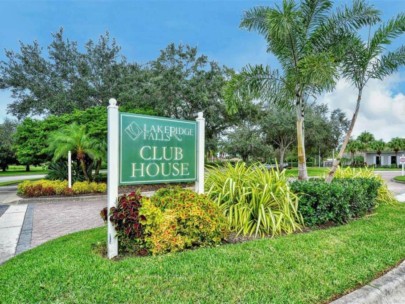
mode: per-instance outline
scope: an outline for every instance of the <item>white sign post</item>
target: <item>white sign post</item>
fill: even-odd
[[[71,151],[68,151],[68,188],[71,189],[72,187],[72,180],[71,163]]]
[[[405,160],[405,155],[402,155],[400,158],[400,162],[402,165],[402,176],[404,176],[404,172]]]
[[[116,236],[116,231],[110,220],[108,215],[111,207],[116,207],[117,200],[118,196],[119,158],[119,113],[116,99],[110,99],[108,109],[108,164],[107,183],[108,181],[107,196],[107,213],[108,233],[107,240],[108,258],[110,259],[118,255],[118,240]]]
[[[203,112],[198,112],[198,116],[196,120],[197,122],[197,130],[198,134],[197,139],[197,179],[195,185],[195,191],[200,194],[204,193],[204,166],[205,144],[205,119],[203,116]]]

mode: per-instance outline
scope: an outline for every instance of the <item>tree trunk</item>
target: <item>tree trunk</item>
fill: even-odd
[[[86,167],[84,159],[80,159],[80,163],[82,170],[83,173],[86,180],[86,181],[90,181],[89,177],[87,173]]]
[[[280,172],[283,171],[284,167],[283,165],[284,163],[284,158],[286,150],[286,148],[280,148],[280,152],[279,165],[279,170]]]
[[[308,180],[307,168],[306,163],[305,148],[304,125],[304,107],[302,99],[302,97],[298,97],[299,99],[297,106],[297,139],[298,161],[298,179],[301,180]]]
[[[355,111],[352,118],[349,129],[344,140],[341,148],[339,152],[338,156],[335,160],[332,167],[325,180],[326,180],[327,183],[331,183],[334,177],[336,171],[340,163],[341,158],[342,158],[345,151],[347,145],[349,141],[359,112],[361,99],[362,97],[362,88],[359,88],[356,106]]]
[[[30,171],[30,165],[28,164],[27,163],[25,171],[28,172]]]
[[[246,154],[241,154],[241,155],[243,162],[247,163],[248,161],[248,156],[250,155]]]
[[[98,177],[99,176],[100,168],[101,170],[102,161],[101,159],[97,160],[96,162],[95,177]]]

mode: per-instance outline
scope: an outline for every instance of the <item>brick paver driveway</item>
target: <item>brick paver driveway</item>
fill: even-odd
[[[100,210],[107,205],[105,197],[101,199],[90,199],[86,201],[51,202],[47,203],[36,203],[34,207],[32,232],[31,247],[35,247],[47,241],[70,233],[102,226],[104,223],[100,216]]]

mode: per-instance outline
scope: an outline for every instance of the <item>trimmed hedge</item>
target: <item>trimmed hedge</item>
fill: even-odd
[[[105,193],[107,189],[107,185],[104,183],[86,182],[75,182],[69,190],[67,181],[51,180],[39,180],[37,181],[25,181],[19,184],[17,189],[17,193],[24,196],[31,197],[47,196],[60,195],[74,195],[78,194],[101,193]]]
[[[375,178],[354,178],[336,179],[336,177],[330,185],[323,180],[315,179],[307,181],[296,181],[291,183],[291,190],[299,196],[299,202],[298,211],[303,215],[304,223],[308,226],[323,225],[331,222],[340,224],[345,223],[354,218],[360,217],[371,211],[376,205],[376,200],[381,183]]]

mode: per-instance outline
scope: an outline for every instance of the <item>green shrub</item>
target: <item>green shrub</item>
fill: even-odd
[[[47,180],[58,180],[62,181],[67,179],[68,173],[68,167],[67,160],[63,159],[64,160],[57,160],[59,161],[49,163],[48,168],[47,166],[48,173],[46,177]],[[82,181],[85,179],[82,171],[80,167],[76,162],[72,162],[72,181],[74,182],[78,181]]]
[[[304,223],[309,226],[320,225],[331,222],[336,223],[345,223],[351,219],[363,216],[375,207],[378,190],[381,184],[376,178],[351,178],[339,179],[335,178],[332,183],[328,184],[324,180],[314,179],[307,181],[296,181],[291,183],[291,188],[299,197],[299,210],[304,219]]]
[[[102,183],[96,184],[97,183],[80,182],[76,182],[72,185],[72,189],[68,188],[68,181],[50,180],[39,180],[37,181],[25,181],[19,184],[17,189],[17,193],[24,196],[31,197],[61,195],[83,194],[88,193],[102,193],[106,192],[106,184]]]
[[[259,164],[248,166],[244,163],[239,163],[234,166],[227,165],[225,169],[221,169],[213,168],[209,170],[208,176],[205,184],[208,196],[217,203],[228,220],[230,228],[240,234],[247,235],[274,235],[284,233],[291,233],[301,228],[302,218],[298,211],[298,198],[290,189],[287,178],[283,172],[279,172],[275,170],[269,170]]]
[[[358,169],[348,168],[342,169],[339,167],[336,172],[335,177],[338,178],[372,178],[376,179],[380,182],[380,186],[378,190],[378,194],[376,199],[377,203],[388,204],[394,204],[398,203],[398,202],[393,194],[389,189],[383,178],[372,170],[367,168],[356,168]]]

